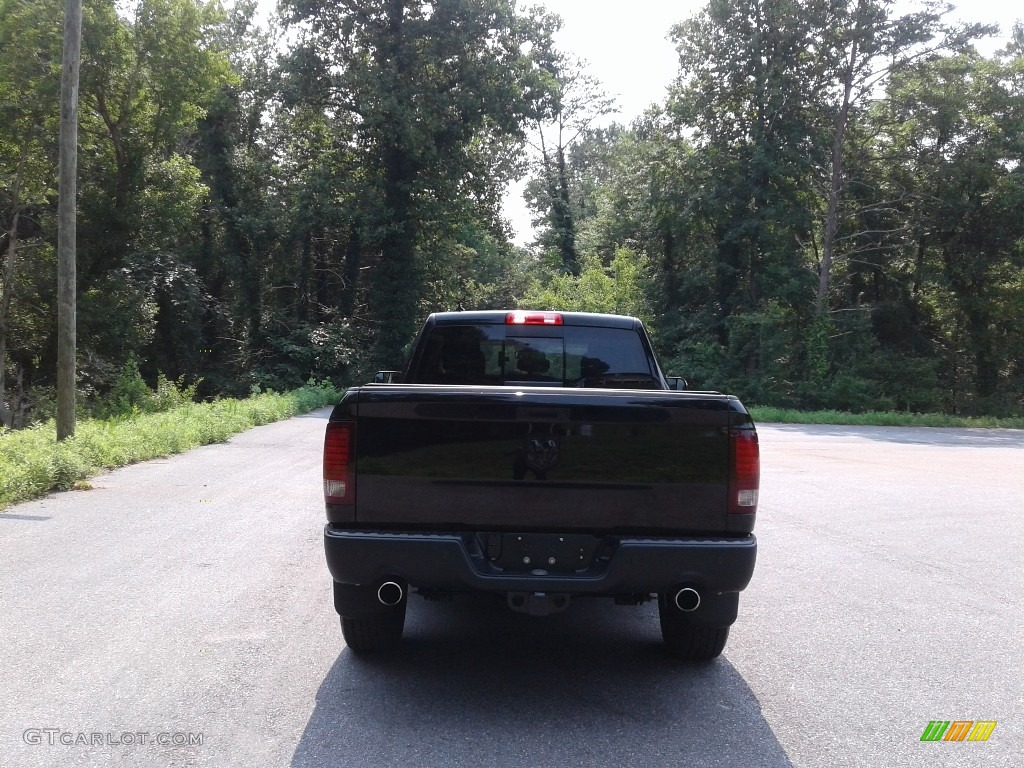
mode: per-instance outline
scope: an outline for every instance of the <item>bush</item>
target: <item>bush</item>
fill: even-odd
[[[179,377],[177,381],[171,382],[163,373],[159,373],[156,388],[149,396],[148,401],[143,409],[148,412],[162,412],[183,406],[194,401],[196,390],[203,379],[199,379],[187,387],[184,383],[185,376]]]
[[[596,255],[584,255],[581,259],[581,274],[577,276],[555,272],[543,282],[532,285],[520,303],[521,307],[530,309],[612,313],[637,316],[650,326],[651,312],[644,289],[650,267],[649,262],[645,255],[624,248],[617,250],[610,264],[606,267]]]
[[[101,418],[130,415],[134,413],[156,413],[170,410],[194,401],[196,390],[202,380],[200,379],[186,386],[184,376],[179,377],[176,381],[171,381],[162,373],[158,373],[156,388],[151,390],[141,375],[137,361],[132,359],[126,363],[107,396],[102,398],[96,397],[87,410],[94,416]]]
[[[107,415],[129,414],[136,410],[144,410],[143,406],[148,402],[152,394],[142,377],[136,359],[130,359],[124,366],[120,375],[115,382],[109,394],[96,409],[101,413],[105,411]]]

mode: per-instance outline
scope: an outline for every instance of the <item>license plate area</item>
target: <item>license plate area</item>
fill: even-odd
[[[571,573],[588,570],[592,567],[602,551],[605,540],[591,535],[582,534],[512,533],[488,533],[480,535],[483,552],[490,565],[506,572],[537,573]]]

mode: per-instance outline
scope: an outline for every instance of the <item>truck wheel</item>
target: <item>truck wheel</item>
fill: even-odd
[[[399,642],[403,633],[407,602],[403,600],[399,605],[385,608],[373,614],[365,614],[356,618],[340,616],[343,636],[346,644],[354,653],[378,653],[393,649]]]
[[[659,600],[659,612],[662,634],[666,649],[674,657],[688,661],[709,661],[719,656],[724,649],[729,635],[729,626],[719,627],[693,624],[686,614],[667,604],[665,600]]]

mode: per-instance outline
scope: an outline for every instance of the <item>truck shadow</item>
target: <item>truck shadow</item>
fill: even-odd
[[[441,604],[412,600],[402,652],[388,658],[365,660],[344,648],[319,688],[314,709],[291,761],[295,768],[319,766],[644,766],[791,766],[747,684],[725,656],[707,665],[684,665],[663,655],[655,608],[619,608],[606,601],[576,601],[565,614],[540,619],[512,613],[500,603],[475,596]]]

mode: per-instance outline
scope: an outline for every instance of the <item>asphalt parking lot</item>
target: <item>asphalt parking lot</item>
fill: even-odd
[[[41,766],[414,766],[421,768],[471,766],[1019,766],[1024,752],[1024,672],[1022,668],[1024,431],[760,426],[763,467],[757,568],[723,657],[704,666],[679,665],[662,655],[655,609],[579,600],[564,614],[543,619],[516,614],[483,599],[411,603],[403,654],[387,661],[360,661],[344,647],[333,610],[321,543],[320,450],[325,411],[249,431],[225,443],[97,477],[92,491],[59,494],[0,512],[0,764],[14,768]],[[997,722],[986,742],[921,742],[921,734],[932,720]]]

